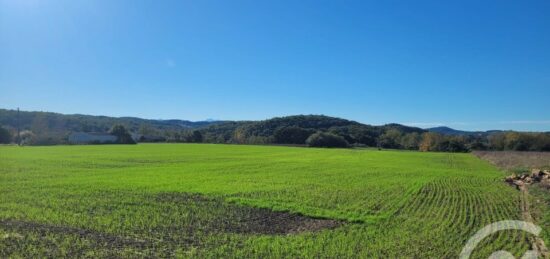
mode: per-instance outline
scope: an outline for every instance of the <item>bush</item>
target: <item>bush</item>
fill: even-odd
[[[348,147],[348,142],[342,137],[334,134],[328,133],[318,132],[320,133],[315,133],[308,137],[306,141],[306,144],[311,147]]]

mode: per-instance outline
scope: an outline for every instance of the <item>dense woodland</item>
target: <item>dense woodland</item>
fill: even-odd
[[[152,120],[130,117],[123,117],[117,118],[113,117],[101,116],[82,115],[78,114],[70,115],[48,112],[28,112],[24,111],[18,112],[14,110],[0,109],[0,126],[9,131],[14,138],[18,127],[26,138],[28,144],[35,145],[43,145],[66,144],[68,135],[72,132],[96,132],[107,133],[114,125],[123,125],[130,132],[151,136],[162,136],[176,132],[180,132],[184,130],[208,125],[214,123],[207,121],[194,122],[182,120]]]
[[[260,144],[304,145],[316,147],[370,147],[427,151],[466,152],[473,150],[507,150],[530,151],[550,151],[550,133],[502,131],[478,132],[441,133],[397,124],[389,124],[381,126],[374,126],[348,120],[320,115],[302,115],[282,117],[261,121],[238,121],[194,122],[179,120],[149,120],[126,117],[122,118],[82,115],[66,115],[42,112],[19,112],[12,110],[0,110],[0,143],[21,143],[27,145],[40,145],[67,144],[67,136],[72,132],[78,131],[87,132],[112,132],[115,125],[124,127],[126,131],[154,137],[155,141],[203,143]],[[17,125],[20,129],[20,139],[17,138]]]

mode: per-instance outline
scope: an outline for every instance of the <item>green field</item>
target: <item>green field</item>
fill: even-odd
[[[0,257],[12,256],[35,257],[105,257],[109,256],[142,257],[154,256],[169,257],[359,257],[456,258],[468,238],[485,225],[499,220],[520,219],[519,196],[517,191],[503,183],[503,172],[470,154],[431,153],[350,149],[325,149],[261,146],[193,144],[142,144],[130,145],[27,147],[0,146]],[[494,251],[504,248],[519,257],[530,246],[523,232],[504,231],[487,239],[474,251],[475,258],[486,257]],[[275,226],[279,217],[282,223],[294,214],[316,218],[333,219],[337,226],[318,230],[285,232],[285,228]],[[262,224],[261,215],[271,215],[275,220]],[[293,213],[278,214],[271,211],[284,211]]]

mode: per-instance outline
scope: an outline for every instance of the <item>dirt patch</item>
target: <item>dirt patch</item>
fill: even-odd
[[[55,225],[33,222],[17,220],[0,220],[0,228],[18,233],[22,233],[31,232],[43,236],[50,234],[75,235],[80,237],[80,238],[93,240],[95,242],[111,247],[123,247],[128,246],[142,248],[149,246],[146,241],[130,239],[117,236],[92,230],[78,228],[66,226]],[[16,234],[22,237],[22,235]]]
[[[219,232],[245,234],[254,234],[277,235],[297,234],[305,232],[313,232],[325,229],[332,229],[343,225],[344,221],[314,218],[294,213],[273,211],[269,209],[244,206],[225,202],[220,198],[211,198],[198,194],[176,193],[164,193],[158,195],[155,200],[158,202],[165,202],[190,205],[206,208],[215,208],[214,212],[209,214],[214,216],[206,220],[201,220],[204,227],[202,230],[208,232]]]
[[[292,214],[287,212],[276,212],[266,209],[255,209],[247,210],[239,216],[235,222],[225,225],[225,230],[229,232],[248,234],[296,234],[304,232],[313,232],[325,229],[333,229],[343,224],[343,222],[334,220],[312,218],[296,214]]]

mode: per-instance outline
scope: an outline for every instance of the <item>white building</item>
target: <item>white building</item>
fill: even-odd
[[[106,133],[94,133],[78,132],[74,132],[69,135],[68,140],[70,143],[75,144],[82,144],[103,143],[113,143],[117,141],[117,137]]]

